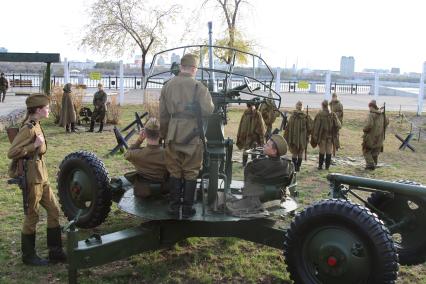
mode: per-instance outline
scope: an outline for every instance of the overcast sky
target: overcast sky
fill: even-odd
[[[400,67],[402,72],[421,72],[422,62],[426,61],[426,39],[425,32],[426,22],[424,18],[426,3],[421,0],[342,0],[338,1],[298,0],[289,1],[281,0],[248,0],[252,4],[241,8],[244,16],[241,20],[244,35],[254,40],[257,44],[255,53],[261,53],[267,63],[272,66],[290,67],[297,62],[299,68],[339,70],[341,56],[354,56],[356,72],[366,68],[378,68],[389,69],[393,67]],[[79,48],[80,35],[84,32],[83,27],[89,20],[86,10],[92,1],[76,0],[18,0],[8,1],[2,0],[0,21],[2,25],[0,47],[5,47],[10,52],[59,52],[62,59],[66,57],[70,60],[117,60],[113,54],[105,56],[88,52]],[[212,20],[214,27],[214,36],[219,38],[223,28],[211,6],[201,14],[200,20],[192,25],[198,33],[191,39],[181,43],[176,31],[170,31],[169,46],[192,44],[200,44],[199,39],[208,37],[207,21]],[[184,18],[192,14],[193,8],[200,6],[203,0],[180,0],[174,1],[156,0],[165,5],[178,2],[183,5],[186,13],[180,16]],[[122,58],[128,62],[132,56],[127,55]],[[176,24],[175,29],[181,27]]]

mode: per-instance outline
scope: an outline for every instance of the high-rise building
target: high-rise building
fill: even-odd
[[[354,57],[350,56],[349,57],[345,56],[343,56],[341,57],[340,66],[340,75],[349,77],[352,76],[353,76],[355,68],[355,61]]]
[[[180,62],[180,56],[178,54],[172,53],[171,58],[171,63],[175,62],[178,63]]]

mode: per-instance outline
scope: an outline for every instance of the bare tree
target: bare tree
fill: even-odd
[[[113,52],[117,55],[122,55],[129,52],[133,53],[135,50],[139,49],[142,55],[141,71],[143,76],[145,76],[145,66],[147,53],[165,45],[166,39],[164,32],[166,24],[173,20],[180,11],[180,5],[167,5],[167,8],[162,8],[155,6],[148,6],[147,1],[133,0],[97,0],[90,8],[91,22],[85,27],[85,33],[81,42],[81,46],[86,46],[97,52],[100,52],[105,54]]]
[[[237,24],[240,8],[241,10],[241,5],[248,4],[248,1],[242,0],[204,0],[203,5],[204,7],[207,2],[215,2],[220,10],[223,17],[223,19],[227,26],[226,33],[227,31],[227,36],[216,41],[216,45],[226,46],[231,48],[235,48],[239,49],[243,51],[250,51],[252,46],[252,42],[248,40],[244,39],[242,35],[237,28]],[[232,53],[227,52],[223,54],[216,54],[220,59],[229,64],[232,59]],[[236,58],[241,62],[245,62],[246,60],[244,56],[241,53],[239,58]]]

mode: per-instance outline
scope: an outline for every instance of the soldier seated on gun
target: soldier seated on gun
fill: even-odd
[[[243,198],[239,200],[234,200],[227,204],[227,209],[232,212],[241,212],[241,211],[253,213],[262,211],[262,205],[260,199],[264,192],[266,184],[271,184],[271,182],[285,187],[289,185],[294,172],[294,167],[292,161],[285,157],[281,157],[287,153],[287,144],[284,138],[280,135],[274,133],[263,147],[263,151],[266,157],[258,158],[248,163],[244,171],[244,187],[242,192]]]
[[[136,142],[130,146],[125,155],[125,159],[132,163],[137,171],[126,174],[125,176],[134,186],[134,194],[139,197],[145,198],[151,195],[151,191],[149,187],[149,183],[160,183],[163,185],[161,190],[164,194],[166,187],[163,183],[167,180],[168,174],[165,164],[164,150],[159,143],[160,128],[158,120],[154,118],[150,118],[143,129],[141,131]],[[147,147],[140,147],[146,138],[147,142]]]

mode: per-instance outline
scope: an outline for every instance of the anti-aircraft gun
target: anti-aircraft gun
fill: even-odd
[[[61,163],[58,174],[58,190],[60,202],[66,216],[71,222],[67,229],[67,242],[69,281],[74,284],[77,280],[77,270],[104,264],[139,253],[172,245],[188,237],[236,237],[284,250],[287,266],[293,280],[297,283],[393,283],[398,268],[396,249],[385,227],[368,209],[344,200],[331,199],[316,203],[296,216],[290,228],[283,226],[283,216],[293,214],[297,206],[290,193],[296,188],[295,179],[289,177],[285,180],[260,180],[265,193],[260,197],[264,210],[251,214],[232,214],[225,208],[229,198],[242,199],[243,182],[234,180],[232,162],[233,140],[225,137],[224,128],[228,121],[228,106],[249,103],[259,103],[263,100],[271,100],[279,110],[282,98],[272,89],[273,73],[263,59],[253,54],[226,47],[195,45],[166,50],[156,54],[144,83],[145,88],[159,88],[179,72],[177,64],[172,65],[172,70],[156,63],[158,59],[173,53],[180,55],[190,52],[199,54],[201,60],[196,78],[208,85],[215,106],[213,114],[202,121],[206,141],[203,165],[197,183],[197,199],[194,205],[197,213],[189,219],[174,218],[167,214],[168,198],[163,193],[161,184],[155,183],[150,184],[152,195],[148,198],[134,197],[132,184],[124,177],[110,178],[103,162],[92,153],[81,151],[69,154]],[[108,215],[113,200],[119,208],[128,213],[142,218],[144,222],[139,226],[104,235],[95,234],[85,240],[78,241],[77,228],[93,228],[104,222]],[[254,66],[259,61],[265,69],[237,65],[237,59],[242,56]],[[229,63],[219,62],[213,67],[213,57],[226,58]],[[118,130],[116,131],[117,141],[125,141]]]

